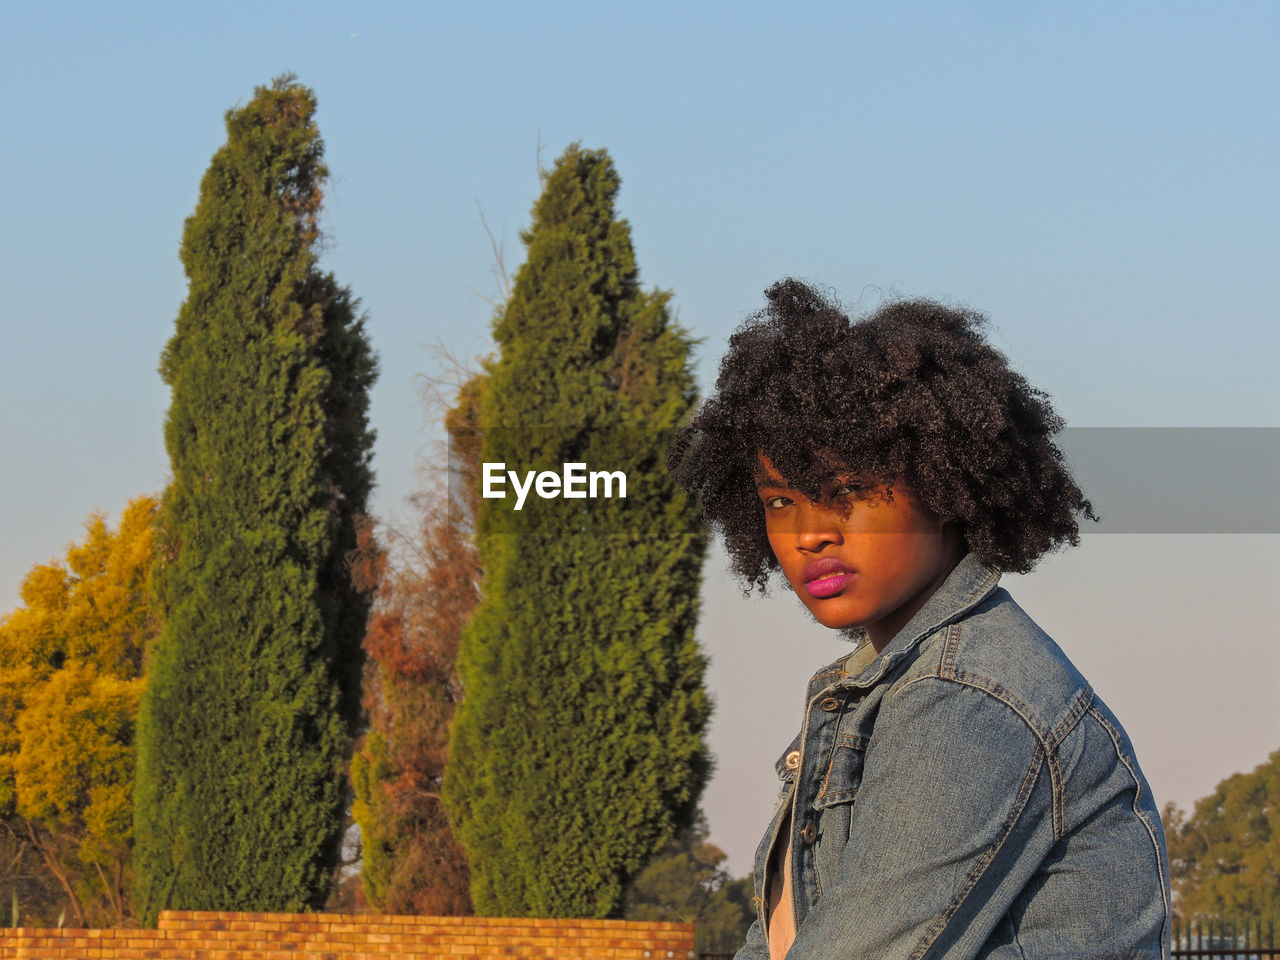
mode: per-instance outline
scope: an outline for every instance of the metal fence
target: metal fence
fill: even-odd
[[[1175,921],[1172,938],[1172,957],[1197,960],[1204,958],[1234,958],[1238,960],[1266,960],[1280,957],[1280,949],[1276,937],[1276,918],[1265,921],[1259,919],[1246,923],[1237,923],[1211,919],[1192,919],[1188,921]]]
[[[1208,960],[1212,958],[1232,958],[1236,960],[1280,960],[1280,948],[1276,936],[1276,918],[1239,924],[1217,920],[1196,918],[1188,921],[1175,921],[1172,932],[1172,957],[1184,960]],[[706,952],[699,954],[699,960],[732,960],[733,952]]]

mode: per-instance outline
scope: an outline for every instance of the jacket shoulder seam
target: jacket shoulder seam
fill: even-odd
[[[1066,717],[1054,730],[1047,730],[1037,722],[1033,711],[1026,703],[996,682],[984,676],[957,671],[947,675],[927,674],[909,679],[893,696],[910,685],[930,679],[952,682],[981,692],[1003,704],[1019,717],[1036,740],[1038,751],[1044,755],[1049,771],[1051,787],[1051,808],[1055,840],[1065,836],[1065,792],[1058,748],[1066,734],[1093,704],[1093,690],[1087,686],[1076,699]]]
[[[1111,739],[1119,759],[1133,780],[1135,787],[1132,810],[1146,830],[1161,869],[1161,889],[1164,911],[1164,935],[1161,941],[1167,944],[1171,915],[1170,892],[1164,879],[1169,875],[1169,868],[1163,852],[1164,846],[1160,842],[1154,826],[1140,807],[1140,800],[1143,794],[1143,780],[1136,770],[1134,761],[1122,747],[1122,739],[1118,730],[1095,705],[1091,704],[1087,712],[1101,725]]]

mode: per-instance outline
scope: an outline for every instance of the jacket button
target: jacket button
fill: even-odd
[[[800,751],[791,751],[785,756],[784,765],[787,770],[797,770],[800,765]]]
[[[839,709],[841,705],[841,701],[835,697],[827,697],[820,702],[821,709],[827,712],[833,712]]]
[[[813,820],[809,820],[806,824],[801,832],[801,837],[804,842],[808,844],[812,844],[816,838],[817,834],[816,824]]]

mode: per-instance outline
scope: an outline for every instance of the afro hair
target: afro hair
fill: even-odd
[[[1052,439],[1063,426],[1044,393],[1032,387],[982,335],[983,316],[928,300],[895,301],[856,321],[810,285],[786,278],[766,291],[767,306],[733,333],[713,394],[674,439],[670,457],[676,480],[698,496],[705,520],[722,533],[735,573],[761,591],[778,566],[767,540],[762,507],[755,488],[762,453],[795,488],[816,500],[824,482],[846,469],[888,485],[905,481],[923,505],[958,527],[967,548],[994,569],[1026,573],[1044,553],[1078,541],[1078,515],[1097,520]]]

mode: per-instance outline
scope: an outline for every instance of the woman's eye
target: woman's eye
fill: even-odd
[[[791,505],[791,499],[781,496],[771,496],[764,500],[765,510],[779,510]]]
[[[833,496],[837,498],[858,497],[865,495],[868,490],[867,485],[856,483],[844,483],[835,487],[833,491]]]

